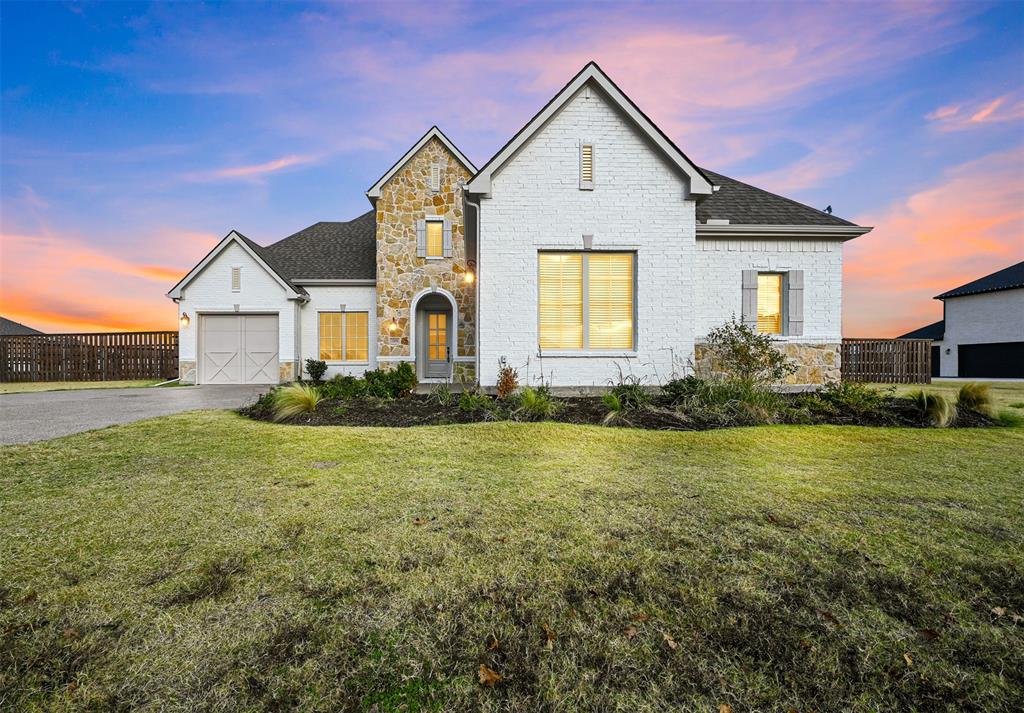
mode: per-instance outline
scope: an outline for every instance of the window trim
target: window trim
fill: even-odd
[[[424,259],[429,260],[441,260],[445,259],[444,252],[444,216],[435,216],[424,216],[425,245],[424,248]],[[441,253],[438,255],[429,255],[429,236],[426,232],[428,229],[428,225],[433,222],[440,225],[441,231]]]
[[[558,357],[594,356],[613,357],[635,357],[638,352],[638,295],[639,291],[638,276],[638,252],[634,250],[611,249],[603,250],[540,249],[537,251],[536,276],[536,323],[537,351],[539,355]],[[630,254],[632,261],[632,343],[629,348],[619,347],[604,349],[590,347],[589,302],[589,258],[590,254]],[[541,254],[579,254],[582,258],[582,296],[583,344],[582,348],[556,349],[545,349],[540,345],[541,305],[540,258]]]
[[[371,358],[371,347],[370,332],[371,325],[369,309],[340,310],[336,309],[317,309],[316,343],[317,349],[317,358],[330,365],[369,365]],[[367,314],[367,360],[344,360],[347,338],[346,334],[347,318],[343,316],[349,314]],[[322,359],[321,342],[321,314],[339,314],[343,315],[341,323],[341,360],[332,360]]]
[[[758,327],[755,331],[759,334],[765,334],[772,337],[782,337],[789,336],[788,301],[787,297],[788,293],[789,270],[763,270],[757,269],[757,275],[758,281],[761,275],[777,275],[780,277],[779,296],[779,317],[780,323],[778,332],[762,332]],[[758,283],[755,293],[755,310],[758,310],[760,286]],[[759,320],[759,316],[758,311],[755,311],[755,326]]]

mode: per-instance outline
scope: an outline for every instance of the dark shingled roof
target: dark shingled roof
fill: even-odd
[[[260,254],[283,276],[291,280],[300,279],[376,279],[376,246],[375,211],[372,210],[348,222],[319,222],[275,243],[260,249]]]
[[[897,339],[930,339],[938,341],[944,339],[944,320],[940,320],[897,337]]]
[[[1024,261],[960,286],[954,289],[938,295],[935,299],[945,299],[954,297],[1019,288],[1024,288]]]
[[[701,169],[719,189],[696,206],[696,216],[699,223],[706,223],[708,219],[728,219],[730,224],[751,225],[798,225],[853,226],[850,222],[784,197],[769,192],[703,168]]]
[[[45,333],[4,317],[0,317],[0,336],[15,336],[38,335]]]

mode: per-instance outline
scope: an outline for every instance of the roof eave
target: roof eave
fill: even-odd
[[[696,237],[721,238],[813,238],[850,241],[869,232],[874,228],[852,225],[775,225],[753,224],[697,224],[696,229]]]

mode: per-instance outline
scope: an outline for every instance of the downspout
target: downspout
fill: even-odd
[[[474,208],[475,216],[475,253],[474,257],[475,267],[475,274],[474,287],[475,291],[474,310],[474,326],[475,369],[477,385],[481,383],[480,342],[480,282],[481,278],[480,261],[481,238],[480,231],[480,202],[474,203],[469,199],[468,194],[464,191],[463,196],[465,204]]]

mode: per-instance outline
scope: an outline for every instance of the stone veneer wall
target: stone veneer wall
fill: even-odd
[[[786,380],[785,384],[796,385],[822,385],[840,380],[841,351],[839,343],[788,343],[780,343],[777,347],[797,365],[797,371]],[[723,373],[716,363],[713,350],[705,344],[696,344],[694,370],[697,376],[704,378],[719,376]]]
[[[193,360],[189,360],[179,359],[179,382],[184,385],[191,385],[197,383],[197,363]],[[279,361],[279,383],[284,384],[293,382],[296,377],[296,362],[292,361]]]
[[[376,205],[377,243],[377,325],[378,357],[405,357],[414,362],[416,356],[410,353],[411,301],[421,291],[435,287],[446,290],[455,296],[459,311],[455,340],[456,357],[475,357],[475,284],[466,284],[463,276],[467,270],[462,187],[472,176],[439,140],[432,139],[416,154],[383,186]],[[453,253],[451,258],[433,259],[419,258],[416,253],[416,222],[428,216],[439,216],[451,220]],[[475,381],[473,362],[455,361],[455,380]],[[441,189],[435,193],[429,189],[429,175],[433,162],[442,165]],[[384,359],[379,366],[386,369],[396,363]],[[393,318],[400,327],[394,332],[388,331]]]

